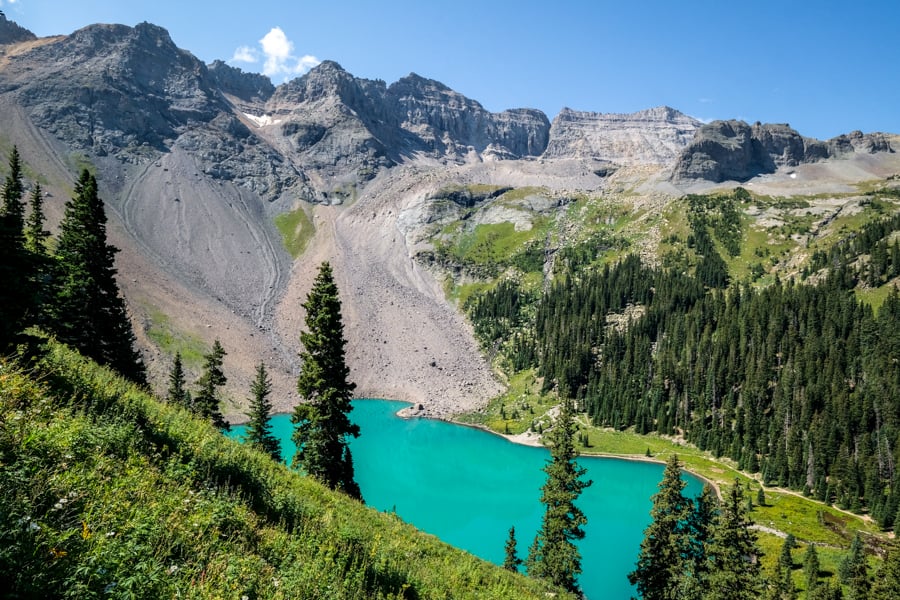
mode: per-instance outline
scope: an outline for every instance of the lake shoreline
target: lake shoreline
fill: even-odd
[[[484,425],[463,422],[450,416],[440,415],[434,415],[422,410],[410,410],[423,405],[413,402],[381,398],[356,398],[353,400],[399,402],[407,405],[394,413],[396,417],[407,420],[412,419],[421,419],[438,421],[479,430],[502,438],[511,443],[528,447],[546,448],[541,439],[541,435],[526,431],[521,434],[505,434],[495,431]],[[587,452],[579,451],[579,456],[587,458],[609,459],[660,464],[664,465],[666,461],[659,458],[630,454],[617,454],[605,452]],[[690,470],[681,466],[683,471],[698,479],[713,489],[717,496],[721,500],[721,491],[718,484],[705,476]],[[241,415],[238,419],[229,421],[230,425],[240,426],[246,425],[249,420],[245,415]],[[277,412],[270,415],[290,415],[292,412]]]

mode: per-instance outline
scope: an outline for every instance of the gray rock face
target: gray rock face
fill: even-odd
[[[550,131],[550,140],[543,157],[550,158],[591,158],[627,166],[650,164],[666,165],[671,163],[690,142],[701,125],[701,122],[676,110],[664,106],[627,114],[584,112],[564,108],[553,121]]]
[[[16,23],[7,19],[4,14],[0,11],[0,45],[4,45],[22,42],[36,39],[36,36],[30,31],[20,26]]]
[[[94,151],[102,155],[130,147],[148,146],[161,150],[175,139],[180,131],[198,123],[207,123],[227,108],[212,86],[205,66],[188,53],[177,49],[164,29],[145,23],[133,28],[117,25],[97,25],[86,27],[59,41],[39,46],[21,59],[28,62],[28,69],[7,69],[3,74],[4,90],[14,89],[35,123],[77,149]]]
[[[529,109],[508,110],[498,114],[490,113],[478,103],[452,90],[439,82],[412,74],[389,86],[385,97],[386,107],[399,127],[413,136],[421,148],[438,156],[465,154],[470,146],[479,154],[491,147],[496,156],[520,157],[540,155],[546,148],[550,125],[546,116],[540,111]]]
[[[261,74],[247,73],[238,68],[233,67],[220,60],[216,60],[208,66],[209,73],[214,83],[219,90],[228,95],[247,103],[259,103],[267,101],[275,92],[275,87],[267,77]]]
[[[760,174],[773,172],[780,167],[792,167],[801,164],[859,152],[871,153],[891,150],[889,143],[883,134],[863,134],[857,131],[847,135],[842,135],[825,142],[802,136],[786,124],[755,124],[751,126],[742,121],[732,120],[728,121],[715,121],[701,127],[692,142],[681,154],[675,164],[672,177],[677,180],[699,179],[716,182],[731,180],[743,181]]]
[[[217,67],[212,75],[205,65],[188,52],[178,49],[164,29],[144,22],[133,28],[121,25],[91,25],[59,40],[37,46],[17,59],[21,63],[0,73],[0,93],[10,93],[23,106],[35,125],[53,135],[72,150],[99,157],[115,156],[125,163],[147,162],[177,146],[194,152],[206,173],[220,179],[234,181],[270,198],[302,182],[302,176],[270,148],[264,146],[235,115],[219,86],[231,93],[248,97],[247,91],[256,83],[259,95],[267,92],[255,76],[245,76]]]

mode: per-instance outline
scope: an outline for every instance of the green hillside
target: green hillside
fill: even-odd
[[[551,590],[540,582],[516,575],[451,547],[388,514],[379,513],[290,470],[265,456],[221,435],[212,426],[175,407],[160,403],[142,390],[61,345],[37,339],[31,361],[0,359],[0,583],[0,597],[18,598],[545,598]]]

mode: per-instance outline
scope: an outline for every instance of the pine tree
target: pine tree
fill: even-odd
[[[863,600],[868,598],[869,592],[871,586],[869,581],[866,560],[862,542],[858,531],[847,555],[841,563],[839,569],[841,581],[848,587],[850,600]]]
[[[32,303],[30,285],[30,259],[24,244],[24,207],[22,202],[23,188],[20,158],[16,147],[12,148],[9,160],[10,172],[7,176],[3,187],[0,211],[0,289],[0,350],[4,349],[12,342],[13,338],[26,324],[26,316]]]
[[[246,414],[249,419],[244,438],[247,443],[270,455],[277,462],[281,462],[281,449],[279,440],[272,434],[270,422],[272,406],[269,396],[271,392],[271,384],[263,362],[257,366],[256,377],[250,387],[251,397],[249,410]]]
[[[818,554],[814,544],[810,543],[804,555],[803,569],[806,580],[806,587],[807,595],[811,594],[818,585],[818,581],[820,566],[820,562],[818,558]]]
[[[9,156],[9,167],[10,171],[5,180],[3,191],[3,215],[10,220],[10,225],[20,239],[24,234],[25,210],[22,198],[24,194],[21,159],[16,146],[14,146]]]
[[[682,580],[687,571],[686,557],[689,553],[689,541],[688,529],[691,513],[691,503],[683,494],[685,483],[681,476],[681,464],[674,453],[668,461],[657,493],[652,497],[651,522],[645,530],[635,570],[628,575],[629,581],[636,587],[643,600],[680,599],[680,588],[685,584]]]
[[[182,358],[180,352],[176,352],[171,370],[169,374],[169,385],[166,398],[167,402],[174,404],[181,405],[187,408],[191,408],[191,403],[189,399],[189,394],[185,385],[185,375],[183,367]]]
[[[57,264],[56,285],[51,303],[51,328],[59,340],[72,346],[98,362],[109,366],[134,381],[145,382],[146,374],[140,355],[134,348],[135,338],[115,279],[114,254],[118,250],[106,243],[106,216],[103,204],[98,195],[96,179],[85,168],[75,188],[75,195],[66,205],[56,252]]]
[[[575,427],[572,401],[564,400],[554,427],[549,434],[550,448],[550,460],[544,468],[547,478],[542,490],[541,502],[546,508],[540,528],[531,547],[527,561],[528,575],[549,580],[555,585],[575,593],[579,592],[577,577],[582,571],[580,553],[573,541],[583,539],[585,534],[583,528],[587,521],[585,515],[575,504],[582,491],[593,483],[581,479],[587,470],[576,463],[577,452],[574,445]]]
[[[31,209],[24,226],[25,246],[28,251],[36,255],[45,255],[47,251],[46,248],[46,240],[51,234],[43,228],[46,220],[43,210],[43,196],[41,187],[39,183],[35,183],[30,198]]]
[[[348,436],[359,437],[359,427],[350,421],[348,414],[352,409],[351,401],[355,384],[348,381],[349,370],[345,362],[345,341],[340,310],[341,305],[331,266],[328,262],[323,262],[305,303],[307,331],[301,332],[300,338],[303,349],[300,353],[301,373],[298,379],[298,392],[305,401],[296,407],[292,417],[295,428],[293,437],[298,449],[293,463],[330,488],[340,490],[352,497],[362,500],[360,490],[354,478],[352,457],[347,440]]]
[[[708,593],[705,597],[709,600],[755,600],[761,594],[760,558],[761,552],[756,543],[756,535],[750,528],[751,522],[747,516],[744,489],[737,478],[725,497],[715,522],[708,553],[710,558],[709,576],[707,585]]]
[[[509,531],[508,537],[505,546],[505,557],[503,567],[509,571],[518,572],[518,567],[524,562],[517,556],[517,543],[515,535],[515,528],[513,525]]]
[[[718,509],[718,499],[711,486],[705,485],[701,493],[697,496],[687,521],[687,551],[685,555],[687,563],[684,579],[686,584],[682,586],[682,598],[688,598],[700,597],[708,577],[709,567],[709,560],[708,553],[713,533],[713,529]]]
[[[792,573],[793,569],[793,558],[791,552],[796,545],[796,541],[793,534],[788,534],[784,540],[779,558],[775,568],[775,577],[772,583],[775,593],[774,597],[783,600],[789,600],[796,597]]]
[[[220,408],[219,389],[228,382],[222,367],[224,358],[227,354],[217,338],[210,353],[204,355],[204,363],[203,372],[197,383],[197,391],[192,403],[192,410],[198,415],[211,421],[213,425],[226,431],[230,430],[230,426],[221,413]]]

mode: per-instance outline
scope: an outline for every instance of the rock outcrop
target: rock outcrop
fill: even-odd
[[[0,45],[4,45],[28,41],[36,39],[35,34],[12,21],[8,20],[4,14],[0,11]]]
[[[437,81],[412,74],[399,80],[388,88],[385,100],[398,126],[415,137],[423,149],[435,155],[465,155],[470,147],[480,154],[490,147],[494,155],[515,158],[540,155],[547,146],[550,123],[541,111],[526,109],[509,110],[496,114],[488,112],[479,103],[456,92]]]
[[[243,72],[240,68],[233,67],[220,60],[216,60],[208,66],[209,73],[217,88],[226,95],[243,102],[253,104],[265,103],[275,93],[275,87],[265,75]]]
[[[553,121],[550,131],[550,138],[544,158],[589,158],[627,166],[653,164],[660,165],[669,165],[692,140],[701,122],[674,109],[664,106],[627,114],[584,112],[564,108]]]
[[[731,180],[744,181],[760,174],[771,173],[780,167],[794,167],[802,164],[860,152],[871,153],[892,150],[888,141],[882,133],[864,134],[858,131],[831,139],[826,142],[802,136],[787,124],[762,124],[758,122],[751,126],[742,121],[730,120],[713,122],[702,126],[689,146],[684,149],[674,165],[672,177],[677,180],[697,179],[718,182]]]

